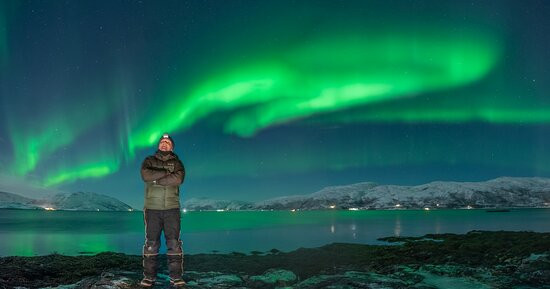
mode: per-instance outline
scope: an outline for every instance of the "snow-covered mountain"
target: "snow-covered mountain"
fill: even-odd
[[[550,207],[550,178],[538,178],[501,177],[496,179],[483,182],[448,182],[438,181],[415,186],[380,185],[370,182],[365,182],[348,185],[327,187],[308,195],[298,195],[279,197],[253,203],[242,201],[216,200],[204,198],[192,198],[183,203],[182,208],[189,210],[288,210],[294,209],[303,210],[325,209],[332,208],[339,209],[360,208],[364,209],[429,208],[463,208],[467,207],[480,208],[505,207]],[[133,210],[130,206],[112,197],[95,193],[82,192],[57,194],[50,198],[41,200],[35,200],[10,193],[0,192],[0,208],[41,209],[48,207],[60,210],[115,211],[124,211]]]
[[[34,203],[36,200],[24,197],[16,194],[4,192],[0,192],[0,208],[4,208],[27,209],[43,209]]]
[[[241,201],[217,200],[213,199],[201,198],[192,198],[185,201],[183,207],[188,210],[242,210],[253,209],[253,203]]]
[[[531,178],[509,177],[501,177],[496,179],[483,182],[450,182],[438,181],[415,186],[380,185],[370,182],[365,182],[348,185],[327,187],[308,195],[297,195],[274,198],[239,207],[237,201],[230,201],[232,210],[246,209],[261,210],[288,210],[295,209],[304,210],[325,209],[332,208],[339,209],[360,208],[364,209],[429,208],[464,208],[468,207],[477,208],[508,207],[550,207],[550,179],[535,177]],[[189,209],[203,208],[212,210],[219,209],[228,209],[225,201],[201,199],[193,201],[192,206],[187,207],[187,202],[183,206]]]
[[[331,186],[309,195],[282,197],[256,203],[257,209],[322,209],[331,207],[340,208],[362,208],[377,209],[400,208],[461,208],[470,206],[475,208],[494,207],[550,207],[550,178],[530,178],[501,177],[496,179],[483,182],[448,182],[438,181],[416,186],[379,185],[369,182],[360,183],[342,186]]]
[[[101,194],[90,192],[75,192],[73,193],[62,193],[54,195],[51,199],[47,200],[54,206],[54,208],[66,210],[93,211],[99,210],[102,211],[127,211],[132,208],[128,205],[115,198]]]
[[[130,206],[112,197],[100,194],[88,192],[60,193],[48,198],[37,200],[24,197],[11,193],[6,193],[0,192],[0,208],[36,209],[43,209],[50,208],[58,210],[94,211],[124,211],[133,210]]]

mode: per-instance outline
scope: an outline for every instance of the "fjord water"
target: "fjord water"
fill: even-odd
[[[513,209],[508,212],[488,212],[482,209],[466,210],[376,210],[356,211],[338,210],[316,211],[234,211],[214,212],[210,211],[182,213],[181,219],[183,248],[186,254],[221,252],[236,252],[267,251],[275,248],[282,251],[290,251],[302,247],[316,247],[335,242],[382,244],[377,238],[389,236],[418,236],[430,233],[465,233],[472,230],[500,230],[550,232],[550,209]],[[68,255],[93,254],[108,251],[140,255],[144,241],[143,211],[123,212],[97,212],[51,211],[0,209],[0,256],[26,256],[45,255],[53,253]],[[162,236],[161,254],[166,252],[165,242]]]

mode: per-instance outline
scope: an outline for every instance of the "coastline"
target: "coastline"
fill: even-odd
[[[326,208],[304,209],[240,209],[226,209],[188,210],[184,208],[180,209],[183,213],[200,212],[258,212],[281,211],[295,212],[302,211],[300,212],[315,211],[418,211],[427,210],[426,208],[416,207],[412,208],[398,207],[400,208],[390,207],[386,207],[384,208],[350,208],[346,209],[340,208]],[[535,209],[550,209],[550,206],[513,206],[509,207],[501,206],[496,207],[492,206],[485,207],[429,207],[428,211],[447,210],[477,210],[481,211],[486,210],[512,210]],[[0,208],[0,210],[33,211],[56,212],[54,211],[63,212],[114,212],[129,213],[142,212],[144,211],[139,209],[125,210],[87,210],[65,209],[61,209],[47,210],[43,208]]]
[[[389,288],[448,288],[441,284],[453,284],[451,288],[466,288],[474,286],[478,288],[550,288],[550,233],[499,231],[471,231],[465,234],[431,234],[415,237],[388,237],[379,239],[390,243],[386,245],[369,245],[349,243],[334,243],[315,248],[301,248],[286,253],[275,249],[265,252],[254,251],[249,253],[236,252],[225,254],[216,253],[184,255],[184,278],[191,288],[274,288],[278,287],[309,288],[333,287],[364,288],[371,286]],[[90,288],[101,285],[105,288],[140,288],[137,284],[141,277],[141,256],[110,252],[105,252],[90,256],[67,256],[56,254],[31,257],[0,257],[0,288],[13,288],[17,286],[27,288]],[[166,278],[165,254],[160,255],[160,268],[157,288],[163,288],[167,282]]]

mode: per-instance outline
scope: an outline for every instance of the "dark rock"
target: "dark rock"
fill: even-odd
[[[269,269],[261,275],[250,276],[247,281],[247,286],[255,288],[272,288],[289,286],[297,282],[298,277],[291,271],[280,269]]]

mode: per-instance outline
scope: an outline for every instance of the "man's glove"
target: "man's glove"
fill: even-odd
[[[173,173],[175,168],[176,167],[172,164],[173,165],[164,165],[166,166],[162,167],[170,173]]]

